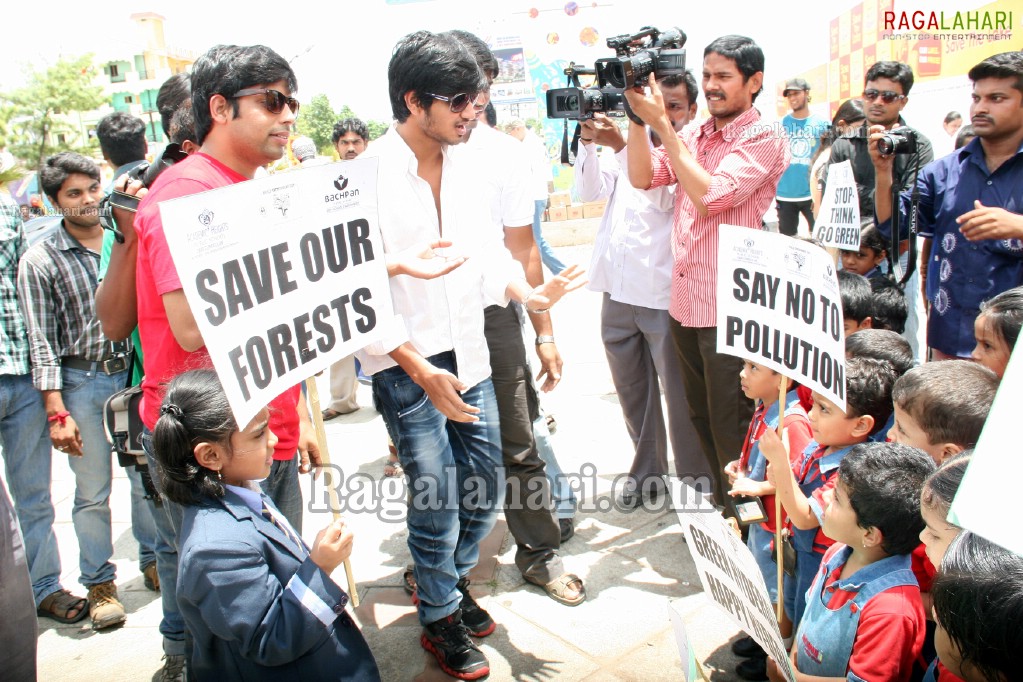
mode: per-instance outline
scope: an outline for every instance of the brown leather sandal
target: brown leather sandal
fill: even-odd
[[[87,599],[75,596],[65,589],[61,589],[45,597],[37,608],[37,615],[49,618],[63,624],[72,624],[83,620],[88,614],[88,603]],[[67,615],[77,609],[77,614],[71,616]]]
[[[585,588],[582,579],[571,573],[565,573],[549,583],[545,584],[529,576],[523,576],[526,581],[543,588],[552,599],[564,605],[573,606],[581,604],[586,598]]]

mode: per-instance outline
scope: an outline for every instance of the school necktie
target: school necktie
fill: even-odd
[[[263,500],[262,509],[262,516],[283,532],[291,541],[301,549],[305,549],[302,540],[288,526],[288,524],[282,522],[277,517],[270,509],[265,500]]]

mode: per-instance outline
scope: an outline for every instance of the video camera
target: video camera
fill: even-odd
[[[129,183],[137,180],[142,182],[143,186],[148,189],[156,179],[163,171],[189,156],[177,144],[172,143],[166,146],[159,159],[153,163],[143,162],[126,173],[129,179]],[[124,237],[118,228],[113,216],[113,208],[120,208],[135,213],[140,202],[139,198],[125,193],[115,189],[101,201],[99,208],[100,222],[102,227],[113,232],[117,243],[124,243]]]
[[[616,52],[616,56],[598,59],[593,69],[580,68],[573,62],[564,71],[570,87],[550,89],[547,93],[547,117],[555,119],[590,120],[595,112],[618,116],[623,112],[638,123],[642,122],[632,114],[624,95],[624,90],[643,84],[651,72],[658,79],[671,75],[685,74],[685,51],[682,47],[686,41],[686,35],[676,27],[662,33],[654,27],[645,27],[635,34],[625,34],[608,38],[607,45]],[[597,87],[582,88],[579,79],[581,75],[596,76]]]
[[[577,66],[573,61],[564,71],[572,87],[551,89],[546,92],[548,117],[575,120],[587,120],[592,118],[594,113],[605,113],[609,115],[624,115],[626,103],[623,92],[612,88],[582,87],[579,78],[581,76],[596,76],[596,70]]]

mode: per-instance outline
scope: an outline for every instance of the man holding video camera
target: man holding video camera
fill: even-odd
[[[973,84],[971,123],[978,137],[969,144],[922,169],[915,187],[919,190],[918,234],[926,239],[920,260],[920,272],[931,307],[927,325],[927,343],[936,359],[970,356],[975,344],[974,323],[981,303],[1002,292],[1023,284],[1023,218],[1019,187],[1023,186],[1023,52],[1006,52],[989,57],[972,68],[968,75]],[[899,176],[899,155],[881,155],[876,144],[886,135],[883,127],[875,126],[870,129],[870,154],[876,178],[875,189],[876,218],[881,232],[890,234],[893,209],[891,191],[893,183]],[[906,188],[898,204],[904,236],[913,192]]]
[[[715,39],[704,51],[703,88],[711,118],[701,124],[688,126],[676,134],[664,109],[663,98],[654,76],[649,79],[649,95],[640,87],[625,91],[630,108],[662,139],[663,147],[651,151],[645,127],[632,122],[629,129],[628,168],[632,185],[641,189],[677,184],[671,245],[674,261],[669,311],[676,323],[671,328],[693,421],[706,458],[706,472],[676,472],[680,475],[708,475],[717,504],[727,499],[722,470],[739,449],[754,406],[741,394],[736,378],[743,363],[737,358],[717,352],[716,268],[719,224],[729,224],[761,229],[763,216],[774,197],[779,179],[790,160],[788,140],[760,123],[762,117],[752,104],[763,88],[764,51],[749,37],[730,35]]]

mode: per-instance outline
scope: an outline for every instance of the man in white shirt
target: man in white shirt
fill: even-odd
[[[633,508],[664,493],[663,476],[668,473],[667,444],[669,437],[677,476],[695,475],[705,467],[697,436],[690,419],[680,364],[671,338],[669,306],[673,260],[670,245],[675,187],[641,190],[633,188],[629,180],[626,142],[616,124],[600,113],[591,120],[581,121],[581,138],[575,168],[575,185],[582,201],[609,200],[594,245],[588,288],[602,293],[601,332],[610,370],[635,453],[626,484],[618,500],[622,507]],[[676,132],[696,115],[697,82],[688,71],[682,76],[670,76],[660,80],[665,110]],[[666,435],[660,396],[662,387],[667,401],[669,427]],[[597,143],[605,147],[605,158],[597,157]]]
[[[389,90],[396,125],[363,156],[379,158],[378,184],[389,192],[378,208],[383,250],[392,257],[436,248],[437,258],[464,258],[462,265],[443,277],[423,281],[393,270],[390,284],[396,317],[392,336],[360,352],[364,372],[373,376],[373,400],[383,416],[409,480],[408,544],[415,564],[419,617],[424,629],[421,642],[449,675],[472,680],[489,674],[489,662],[467,634],[482,636],[493,631],[493,621],[470,596],[465,579],[478,560],[480,542],[492,529],[502,496],[500,427],[484,329],[484,296],[503,304],[516,299],[533,313],[549,308],[571,287],[572,277],[560,277],[532,290],[521,269],[491,230],[479,229],[491,212],[475,168],[452,162],[447,146],[460,143],[484,104],[488,81],[471,53],[452,37],[420,31],[404,37],[395,48],[388,68]]]
[[[519,315],[514,306],[493,303],[485,308],[485,334],[490,352],[490,365],[500,413],[503,460],[508,482],[505,517],[517,545],[515,563],[527,581],[544,587],[550,597],[566,605],[579,605],[586,597],[580,577],[566,573],[558,552],[561,542],[561,530],[551,511],[551,489],[532,426],[539,417],[539,402],[527,360]],[[529,285],[540,286],[544,279],[538,251],[531,230],[533,207],[529,191],[530,170],[521,144],[480,121],[467,134],[465,143],[451,150],[456,162],[468,164],[485,180],[486,199],[491,209],[489,225],[494,239],[501,242],[524,269]],[[528,315],[536,335],[535,348],[542,365],[540,377],[547,376],[542,389],[551,391],[561,379],[562,360],[556,346],[550,312]],[[491,83],[498,76],[499,64],[485,42],[467,31],[448,32],[470,50]]]
[[[547,149],[542,139],[526,127],[522,120],[512,120],[507,127],[507,132],[524,145],[531,170],[531,189],[534,202],[534,211],[532,225],[534,239],[538,247],[543,264],[556,276],[567,266],[555,255],[553,249],[543,237],[541,219],[547,204],[549,191],[553,188],[553,174]]]

